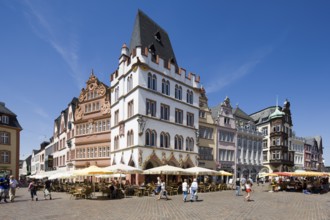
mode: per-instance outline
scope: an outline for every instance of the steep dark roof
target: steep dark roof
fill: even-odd
[[[218,106],[212,107],[210,108],[212,117],[214,120],[217,118],[219,113],[218,112],[220,111],[221,107],[221,103],[217,105]]]
[[[136,47],[140,47],[143,49],[146,47],[154,51],[156,56],[157,55],[164,60],[164,64],[167,64],[170,59],[172,63],[177,69],[178,66],[173,49],[172,48],[170,40],[167,32],[156,23],[144,13],[140,10],[139,10],[136,17],[134,27],[131,38],[129,50],[130,54]]]
[[[7,115],[16,116],[16,114],[15,114],[10,110],[6,107],[5,108],[5,103],[4,102],[0,102],[0,113],[7,114]]]
[[[233,109],[233,115],[238,118],[244,119],[248,121],[254,122],[254,119],[252,118],[241,109],[239,107],[235,107],[237,108]]]
[[[269,116],[275,111],[276,107],[277,106],[271,106],[273,107],[269,107],[265,109],[259,111],[250,115],[250,116],[254,121],[257,124],[261,124],[269,121]],[[279,108],[281,109],[280,106]]]
[[[9,118],[9,124],[5,124],[0,121],[0,125],[3,125],[17,128],[21,130],[22,130],[22,128],[17,119],[17,115],[10,110],[5,106],[5,103],[1,102],[0,103],[0,118],[2,114],[7,115]]]

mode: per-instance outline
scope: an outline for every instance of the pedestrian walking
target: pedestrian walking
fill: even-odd
[[[240,180],[241,179],[237,178],[235,183],[236,185],[236,196],[240,196],[241,184]]]
[[[37,190],[37,186],[34,180],[32,180],[29,185],[28,187],[28,191],[30,191],[31,196],[31,200],[34,201],[34,197],[36,197],[36,201],[38,201]]]
[[[3,197],[5,203],[9,202],[7,200],[9,188],[9,180],[8,175],[4,175],[6,176],[0,178],[0,203]]]
[[[197,198],[197,194],[198,186],[197,180],[198,179],[194,178],[192,183],[190,187],[190,200],[192,203],[194,199],[196,202]]]
[[[161,188],[158,199],[159,201],[163,196],[167,199],[165,200],[168,200],[168,195],[167,194],[165,181],[162,181],[161,184]]]
[[[12,174],[10,177],[9,184],[10,188],[9,189],[9,199],[12,203],[14,201],[16,193],[16,188],[20,187],[19,186],[19,183],[18,182],[13,176]]]
[[[188,186],[187,179],[184,179],[184,182],[182,184],[183,200],[185,203],[187,198],[188,192]]]
[[[155,195],[159,193],[160,193],[161,189],[161,178],[159,177],[157,177],[156,189],[154,191]]]
[[[250,197],[251,197],[252,188],[252,184],[250,180],[247,180],[246,184],[245,185],[246,195],[245,200],[247,201],[251,201]]]
[[[45,182],[44,191],[44,197],[46,200],[47,196],[49,196],[50,200],[52,200],[51,189],[51,182],[48,178]]]

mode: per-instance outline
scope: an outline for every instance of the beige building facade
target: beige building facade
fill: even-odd
[[[0,102],[0,175],[7,174],[12,174],[17,180],[19,177],[19,166],[20,144],[20,133],[22,129],[17,119],[17,115],[13,113],[10,109],[7,108],[3,102]]]
[[[199,128],[198,139],[199,153],[199,157],[198,166],[203,167],[210,169],[216,170],[217,166],[216,165],[216,126],[212,117],[211,110],[208,106],[208,99],[205,91],[202,87],[199,102],[200,109],[199,114]]]

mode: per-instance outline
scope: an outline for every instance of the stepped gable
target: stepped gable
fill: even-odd
[[[157,55],[163,59],[164,59],[164,63],[168,63],[170,61],[178,70],[178,65],[175,56],[169,37],[166,31],[140,10],[139,10],[136,17],[134,27],[131,38],[130,43],[129,52],[131,55],[136,47],[144,48],[148,48],[149,52],[155,56]]]

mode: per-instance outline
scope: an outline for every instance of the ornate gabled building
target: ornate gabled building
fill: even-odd
[[[17,180],[19,176],[19,166],[20,144],[20,133],[22,129],[17,119],[17,115],[12,112],[11,110],[6,107],[4,102],[0,102],[0,176],[4,173],[9,173],[15,176]]]
[[[190,167],[198,164],[198,152],[196,134],[198,127],[199,101],[199,77],[192,73],[186,74],[185,70],[179,67],[167,32],[141,11],[138,11],[136,18],[129,48],[124,44],[121,51],[118,68],[111,76],[111,153],[110,164],[123,163],[145,169],[166,164],[182,167]]]
[[[259,130],[265,135],[263,141],[263,163],[264,167],[261,172],[293,171],[294,163],[294,151],[290,150],[289,147],[292,135],[292,122],[290,108],[290,103],[287,99],[284,103],[283,108],[277,106],[269,107],[258,112],[251,114],[250,117],[253,118],[256,125]]]
[[[227,96],[224,101],[217,106],[211,109],[212,111],[212,116],[215,122],[217,130],[216,133],[216,146],[217,152],[216,156],[217,168],[219,170],[224,170],[228,172],[235,173],[236,169],[236,140],[237,138],[236,125],[233,113],[233,109],[230,102],[230,100]]]
[[[323,153],[322,136],[316,136],[314,137],[305,137],[306,141],[304,147],[304,170],[313,171],[322,171],[324,170]]]
[[[70,116],[70,120],[68,122],[68,126],[70,127],[74,126],[74,131],[68,137],[67,145],[70,150],[66,158],[69,158],[68,162],[77,169],[85,168],[91,165],[96,165],[102,167],[111,165],[109,160],[110,146],[110,91],[108,86],[98,80],[92,71],[91,75],[86,83],[86,88],[83,88],[79,96],[77,106]]]
[[[45,149],[45,159],[44,163],[45,171],[59,170],[63,171],[67,171],[72,167],[72,163],[70,161],[70,152],[72,144],[72,140],[74,137],[74,125],[73,127],[75,109],[78,103],[78,99],[74,97],[68,105],[54,121],[53,135],[48,146]]]
[[[211,109],[208,106],[208,99],[205,91],[202,87],[200,94],[199,101],[199,108],[200,106],[199,115],[199,131],[198,135],[199,157],[199,161],[198,166],[216,170],[217,166],[216,165],[216,130],[217,132],[216,126],[212,117]]]
[[[237,165],[236,169],[237,177],[240,178],[244,177],[247,178],[251,178],[254,180],[256,180],[258,174],[264,165],[262,160],[263,154],[262,146],[263,134],[259,131],[257,129],[253,119],[248,115],[240,108],[238,106],[232,111],[235,119],[237,132],[237,138],[236,161]]]

